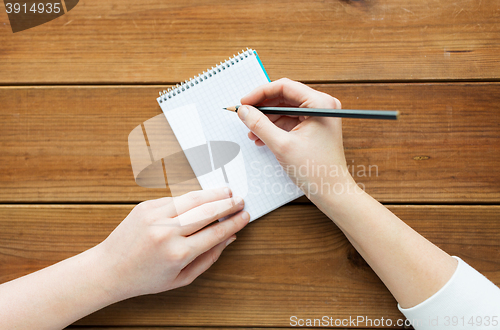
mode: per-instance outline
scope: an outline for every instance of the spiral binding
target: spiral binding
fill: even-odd
[[[232,66],[248,57],[254,55],[254,50],[246,48],[248,50],[242,50],[242,53],[238,52],[238,55],[234,55],[227,60],[211,68],[196,76],[178,84],[174,87],[159,92],[159,102],[161,103],[165,102],[169,99],[199,84],[213,76]]]

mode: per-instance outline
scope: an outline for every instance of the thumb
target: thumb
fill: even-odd
[[[267,145],[270,149],[274,151],[278,147],[278,143],[282,143],[282,142],[287,140],[288,138],[287,132],[278,127],[272,122],[269,119],[269,118],[257,109],[251,106],[241,105],[238,110],[237,113],[239,117],[245,125]]]

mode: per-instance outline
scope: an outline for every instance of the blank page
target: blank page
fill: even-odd
[[[245,210],[249,212],[252,221],[289,202],[303,195],[302,191],[291,181],[267,146],[257,147],[247,136],[249,130],[239,119],[235,113],[222,109],[229,106],[240,104],[240,99],[257,87],[270,81],[255,51],[247,50],[185,83],[160,97],[158,101],[203,190],[226,186],[230,186],[234,196],[242,196],[245,200]]]

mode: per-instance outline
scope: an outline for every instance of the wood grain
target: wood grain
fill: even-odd
[[[162,327],[101,327],[90,327],[70,326],[65,329],[72,330],[78,329],[93,330],[163,330],[195,330],[208,329],[205,327],[168,327],[170,326]],[[262,330],[262,327],[253,328],[241,327],[210,327],[209,330]],[[283,327],[275,328],[265,327],[265,329],[270,330],[278,330],[293,329],[297,329],[297,327]],[[308,330],[317,329],[317,328],[304,327],[300,327],[300,329]],[[391,329],[389,328],[382,328],[378,327],[377,329],[382,330]],[[356,328],[359,330],[368,330],[366,329]]]
[[[365,186],[367,191],[380,201],[388,203],[498,203],[500,199],[500,173],[497,169],[500,159],[500,83],[436,83],[432,84],[336,84],[312,86],[335,96],[341,100],[344,108],[400,110],[402,114],[399,121],[344,120],[344,141],[348,165],[359,183]],[[139,87],[6,87],[0,88],[0,102],[3,106],[0,118],[4,128],[0,138],[0,201],[8,203],[17,202],[35,203],[40,202],[136,202],[168,195],[168,190],[140,188],[135,182],[131,170],[128,146],[128,135],[138,125],[161,112],[155,99],[158,91],[165,86]],[[178,147],[175,137],[170,133],[165,144]]]
[[[69,326],[65,329],[72,330],[80,329],[91,330],[163,330],[195,330],[208,329],[205,327],[169,327],[171,326],[160,327],[157,326],[153,327],[94,327]],[[230,329],[245,330],[262,330],[262,327],[210,327],[209,330],[226,330]],[[265,327],[265,329],[270,330],[278,330],[293,329],[297,329],[297,327],[281,327],[277,328]],[[304,327],[300,327],[300,329],[309,330],[318,328]],[[391,329],[378,327],[375,329],[382,330]],[[368,329],[356,328],[359,330],[366,330]]]
[[[399,110],[402,114],[399,122],[344,120],[343,128],[347,162],[356,180],[376,199],[389,204],[389,208],[412,227],[446,251],[463,259],[500,286],[500,173],[497,168],[500,163],[500,8],[496,0],[376,0],[313,0],[183,1],[81,0],[73,10],[54,21],[20,33],[12,33],[6,12],[0,7],[0,124],[0,283],[22,276],[81,252],[101,242],[139,201],[170,195],[169,189],[147,189],[138,186],[133,179],[127,136],[136,126],[161,113],[155,101],[159,90],[186,79],[249,47],[257,50],[272,80],[285,76],[305,82],[340,99],[344,108]],[[112,305],[77,322],[71,329],[206,329],[290,329],[290,316],[341,319],[359,315],[372,318],[402,318],[393,297],[341,233],[321,212],[303,198],[271,213],[246,227],[214,266],[189,286],[165,293],[134,298]],[[174,175],[189,176],[186,162],[173,165]],[[168,131],[163,145],[179,151],[175,137]],[[192,182],[186,188],[196,189],[200,186]]]
[[[403,316],[397,310],[395,301],[377,277],[340,232],[321,212],[311,205],[296,205],[283,207],[248,226],[238,234],[238,240],[226,250],[216,264],[189,286],[165,293],[134,298],[108,307],[80,321],[78,325],[99,326],[196,326],[288,327],[290,316],[295,315],[302,318],[317,318],[326,315],[337,319],[356,315],[397,319]],[[130,205],[113,206],[107,205],[1,205],[0,210],[0,264],[2,268],[0,283],[39,269],[87,249],[103,240],[131,209]],[[498,285],[500,281],[500,245],[498,239],[500,232],[500,206],[403,206],[388,206],[399,217],[450,254],[459,256]]]
[[[360,81],[497,79],[500,75],[499,58],[500,10],[496,0],[465,0],[452,2],[444,0],[381,0],[377,1],[319,0],[305,2],[298,0],[205,1],[201,0],[184,1],[82,0],[71,12],[47,24],[13,35],[5,11],[0,11],[0,84],[9,85],[17,84],[156,83],[176,83],[196,74],[247,47],[257,49],[273,80],[284,76],[303,81]]]

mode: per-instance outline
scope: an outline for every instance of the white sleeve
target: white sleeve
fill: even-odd
[[[399,309],[413,325],[414,329],[419,330],[434,330],[447,329],[451,330],[480,329],[500,329],[500,288],[494,284],[481,274],[458,257],[454,257],[458,262],[458,266],[455,272],[448,282],[435,294],[423,302],[411,308],[403,309],[398,305]]]

